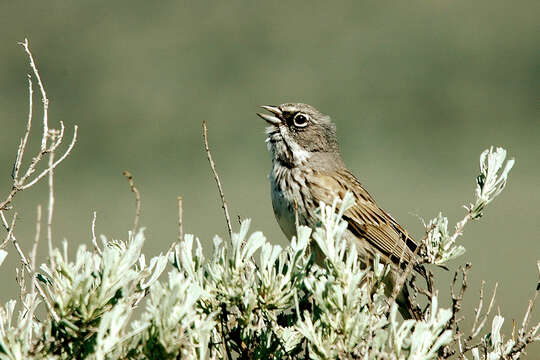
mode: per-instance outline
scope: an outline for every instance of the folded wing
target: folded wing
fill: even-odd
[[[313,198],[320,202],[331,204],[337,195],[342,199],[347,191],[353,194],[355,201],[355,205],[346,211],[343,218],[348,222],[348,229],[360,239],[364,239],[379,252],[382,257],[388,259],[396,265],[405,266],[413,257],[417,245],[413,238],[398,224],[392,216],[379,207],[357,179],[346,168],[326,174],[322,173],[315,174],[307,179],[310,183]]]

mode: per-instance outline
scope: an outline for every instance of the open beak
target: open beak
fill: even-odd
[[[279,108],[280,107],[270,106],[262,106],[260,107],[275,115],[264,114],[262,113],[258,113],[256,114],[270,124],[275,126],[279,126],[281,124],[281,120],[282,112]]]

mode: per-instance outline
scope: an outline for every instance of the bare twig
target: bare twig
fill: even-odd
[[[536,291],[534,293],[533,297],[529,300],[527,309],[523,319],[521,328],[519,332],[519,337],[523,337],[524,336],[529,323],[530,317],[531,312],[536,301],[538,294],[540,290],[540,279],[536,287]],[[539,273],[539,278],[540,276],[540,260],[537,264],[538,269]]]
[[[406,280],[412,272],[417,262],[416,258],[418,253],[420,252],[420,248],[424,246],[423,240],[417,247],[413,253],[410,260],[405,269],[400,275],[397,279],[393,289],[392,294],[388,302],[388,313],[392,307],[392,306],[402,289],[405,284]]]
[[[54,270],[56,266],[53,254],[52,229],[52,220],[54,212],[54,205],[55,201],[54,192],[54,169],[52,166],[54,163],[54,159],[55,151],[50,151],[48,162],[49,166],[48,186],[49,194],[48,211],[47,220],[47,240],[48,246],[51,265]],[[55,142],[57,133],[53,133],[51,136],[51,141]]]
[[[42,97],[43,107],[44,111],[43,112],[43,135],[47,134],[49,130],[48,125],[48,109],[49,101],[38,70],[33,58],[33,56],[29,48],[29,44],[28,39],[25,38],[25,42],[19,44],[23,46],[28,56],[30,61],[30,65],[34,73],[34,75],[38,81],[38,83]],[[43,151],[47,148],[47,136],[42,136],[41,150]]]
[[[457,327],[455,338],[456,338],[459,352],[458,359],[466,359],[465,354],[471,350],[476,349],[483,354],[483,358],[488,358],[488,353],[491,354],[492,344],[484,338],[475,344],[471,344],[472,340],[477,336],[485,325],[488,316],[493,308],[495,295],[497,286],[495,286],[492,296],[485,314],[481,315],[483,304],[484,290],[485,282],[482,282],[480,293],[480,298],[478,306],[475,310],[475,317],[472,329],[470,335],[462,342],[461,333]],[[529,301],[521,326],[516,337],[516,320],[513,321],[512,334],[511,338],[514,343],[511,349],[504,355],[504,359],[518,359],[528,344],[533,342],[540,341],[540,337],[538,333],[540,330],[540,322],[529,328],[530,315],[540,289],[540,281],[533,296]],[[538,265],[540,277],[540,262]]]
[[[7,235],[4,241],[0,247],[1,248],[3,248],[5,245],[11,238],[12,237],[16,221],[18,214],[19,213],[15,212],[10,226],[6,226],[7,224],[4,219],[4,225],[8,231]]]
[[[458,318],[465,292],[468,287],[468,273],[471,268],[471,264],[468,262],[465,266],[461,266],[455,271],[451,286],[450,287],[452,302],[452,315],[450,319],[447,323],[445,329],[453,330],[454,334],[454,341],[458,346],[458,350],[461,358],[463,358],[464,348],[462,340],[463,333],[460,329],[459,325],[463,318],[464,317]],[[446,345],[438,352],[441,359],[446,359],[452,356],[456,353],[456,349],[453,349],[451,345]],[[456,286],[460,272],[461,274],[461,279],[459,289]]]
[[[52,220],[54,212],[54,170],[71,152],[77,140],[78,126],[74,127],[73,139],[65,152],[55,161],[55,152],[62,143],[65,129],[63,122],[60,122],[60,130],[49,128],[48,117],[48,111],[49,101],[40,75],[29,47],[29,42],[26,38],[22,45],[29,59],[33,74],[37,80],[43,104],[43,130],[40,149],[30,162],[26,170],[21,174],[21,167],[29,139],[33,114],[33,87],[31,76],[28,75],[29,109],[25,131],[18,148],[17,155],[12,174],[13,182],[11,190],[5,199],[0,202],[0,216],[3,225],[8,232],[8,237],[14,245],[27,273],[31,275],[33,284],[32,292],[36,289],[46,305],[54,321],[59,322],[60,320],[45,292],[38,280],[35,273],[36,263],[36,254],[40,236],[42,211],[39,205],[36,224],[36,233],[29,261],[23,252],[13,232],[13,226],[8,225],[4,211],[10,208],[14,198],[17,193],[34,185],[49,174],[49,198],[47,222],[47,236],[49,244],[49,250],[51,261],[54,267],[54,262],[52,242]],[[32,179],[30,178],[36,170],[38,165],[48,153],[48,167]]]
[[[449,244],[454,244],[456,241],[458,237],[463,235],[464,228],[468,221],[472,219],[471,213],[469,209],[466,214],[462,220],[457,223],[455,229],[454,233],[450,238]]]
[[[31,253],[30,252],[31,262],[31,267],[34,272],[36,268],[36,262],[37,250],[40,238],[41,231],[41,227],[42,209],[41,205],[37,205],[36,226],[36,230],[35,235],[34,242]]]
[[[136,230],[137,230],[140,217],[141,213],[141,204],[140,193],[136,186],[135,185],[132,174],[128,171],[124,171],[123,174],[125,176],[129,183],[131,191],[135,194],[136,208],[132,233],[135,234]]]
[[[509,354],[509,358],[514,358],[516,354],[520,354],[527,345],[531,343],[536,341],[540,341],[540,335],[537,334],[540,330],[540,322],[528,329],[530,319],[530,315],[537,299],[538,295],[540,291],[540,261],[538,261],[537,266],[539,274],[539,280],[538,280],[534,294],[530,300],[529,300],[527,309],[524,316],[521,327],[518,332],[518,338],[515,344]]]
[[[31,175],[36,171],[36,168],[46,154],[52,153],[60,146],[63,141],[64,129],[64,124],[60,121],[60,130],[49,129],[48,120],[48,107],[49,101],[38,70],[28,45],[28,39],[21,43],[30,59],[30,65],[37,80],[40,89],[43,105],[43,130],[40,150],[32,159],[23,175],[19,177],[23,159],[26,149],[32,124],[33,108],[33,87],[30,75],[28,75],[29,107],[28,118],[25,132],[18,148],[16,160],[12,172],[13,182],[12,189],[4,200],[0,202],[0,210],[8,210],[15,196],[19,191],[24,190],[34,185],[56,168],[71,152],[77,140],[77,133],[78,127],[74,126],[74,131],[73,138],[67,150],[54,162],[49,161],[49,166],[33,179],[29,180]],[[51,138],[51,143],[48,148],[48,142]]]
[[[24,300],[27,293],[26,291],[25,274],[25,266],[21,264],[20,270],[19,268],[14,269],[16,270],[16,281],[19,287],[19,292],[21,304],[23,304],[24,307],[25,305],[25,301]],[[29,310],[25,307],[25,312]]]
[[[463,269],[462,267],[463,278],[461,288],[459,294],[455,294],[454,284],[451,289],[453,301],[453,311],[454,313],[447,327],[456,326],[454,338],[457,342],[458,348],[458,359],[466,359],[465,354],[475,348],[484,351],[485,355],[484,358],[487,358],[487,349],[486,344],[483,340],[477,343],[472,344],[472,342],[478,335],[485,325],[488,317],[493,308],[497,287],[496,283],[486,311],[482,316],[482,309],[484,305],[484,297],[485,281],[482,281],[480,291],[479,301],[478,305],[475,309],[475,316],[469,336],[463,340],[464,333],[459,328],[459,323],[460,319],[455,319],[456,314],[460,307],[460,303],[467,286],[467,273],[470,268],[468,263]],[[450,357],[454,353],[447,349],[444,358]]]
[[[179,242],[183,241],[184,237],[183,220],[183,200],[182,196],[178,196],[177,198],[178,212],[178,242]]]
[[[20,145],[18,149],[16,161],[14,168],[13,174],[12,175],[13,179],[17,179],[22,162],[22,156],[26,148],[27,143],[31,128],[32,123],[33,109],[33,89],[31,77],[28,73],[28,80],[29,102],[29,106],[27,122],[25,133],[21,141]]]
[[[76,124],[74,127],[73,137],[71,142],[64,154],[50,166],[33,179],[33,180],[26,184],[20,186],[20,190],[24,190],[34,185],[50,172],[52,170],[56,168],[60,163],[64,161],[71,152],[77,140],[78,132],[78,127]],[[28,171],[22,179],[26,180],[35,170],[35,166],[44,154],[45,154],[51,151],[45,149],[45,152],[40,152],[38,155],[39,158],[35,158],[30,166],[29,170],[32,169],[32,171]],[[24,182],[18,182],[23,183]]]
[[[427,284],[428,288],[432,287],[431,280],[422,264],[425,262],[425,258],[419,258],[418,255],[423,253],[429,233],[434,227],[429,227],[431,228],[426,227],[426,234],[415,249],[411,256],[411,260],[407,264],[405,268],[398,277],[395,284],[393,289],[392,294],[388,302],[388,307],[387,314],[389,313],[391,308],[397,297],[400,293],[408,278],[416,267],[425,279]],[[399,266],[400,269],[403,259],[403,252],[400,257]],[[425,290],[418,289],[417,287],[416,291],[426,294]],[[430,291],[432,292],[432,288]],[[433,296],[431,293],[431,297]]]
[[[10,237],[12,242],[15,247],[20,258],[27,270],[32,276],[33,282],[37,289],[41,297],[45,303],[49,312],[55,321],[58,323],[60,319],[58,315],[55,311],[53,307],[40,284],[37,279],[35,272],[31,268],[29,263],[12,231]],[[8,224],[5,216],[3,210],[0,210],[0,218],[2,221],[4,228],[8,229],[10,228]]]
[[[434,227],[428,228],[426,226],[426,234],[419,244],[416,248],[412,256],[412,260],[407,265],[404,271],[398,277],[389,301],[389,310],[393,303],[401,291],[407,279],[410,275],[415,267],[419,267],[424,263],[429,263],[428,259],[424,256],[420,258],[416,258],[418,254],[423,254],[423,250],[426,246],[426,241],[430,232]],[[472,217],[471,212],[469,209],[463,219],[457,223],[454,232],[450,238],[449,243],[454,244],[458,237],[462,235],[465,226]],[[421,289],[417,289],[417,291],[425,295],[430,300],[433,296],[433,274],[432,274],[424,269],[421,273],[425,278],[428,288],[425,290]],[[402,257],[401,256],[399,266],[401,266]]]
[[[465,292],[468,286],[468,273],[472,267],[470,263],[465,264],[467,265],[461,267],[455,272],[452,284],[450,288],[451,292],[452,302],[452,316],[448,323],[447,328],[451,328],[459,323],[460,319],[456,318],[458,314],[461,309],[461,303],[463,300]],[[456,285],[459,272],[461,272],[461,285],[458,292],[456,292]]]
[[[97,214],[94,210],[93,214],[93,218],[91,226],[92,240],[92,242],[96,251],[97,251],[99,255],[102,255],[102,250],[100,249],[98,244],[97,241],[95,229],[96,223]]]
[[[222,203],[222,205],[225,215],[228,231],[230,236],[232,236],[232,228],[229,214],[227,205],[225,199],[220,180],[217,172],[215,166],[214,162],[212,158],[208,143],[208,130],[206,125],[206,121],[202,121],[203,131],[203,136],[205,148],[209,162],[215,178],[218,188]]]
[[[482,282],[480,293],[480,298],[478,306],[475,311],[475,317],[471,331],[471,333],[468,339],[471,340],[479,334],[483,327],[484,327],[488,317],[491,312],[493,307],[498,285],[498,283],[496,283],[487,309],[483,316],[480,316],[483,305],[483,301],[485,281]]]
[[[481,283],[479,301],[478,305],[475,309],[475,316],[471,332],[471,337],[473,336],[472,334],[474,333],[478,323],[483,305],[484,289],[485,285],[485,281],[483,279]]]

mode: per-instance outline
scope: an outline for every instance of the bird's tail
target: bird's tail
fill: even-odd
[[[411,300],[409,293],[408,288],[406,284],[404,284],[400,293],[396,299],[396,304],[397,302],[399,312],[405,320],[412,319],[417,320],[421,320],[421,317],[413,310],[414,306]]]

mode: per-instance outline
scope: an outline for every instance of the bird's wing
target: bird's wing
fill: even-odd
[[[413,238],[398,224],[392,216],[377,206],[370,194],[366,191],[358,180],[346,168],[330,173],[317,173],[308,178],[313,197],[320,203],[332,204],[336,196],[343,198],[347,191],[352,193],[356,204],[347,210],[343,217],[348,223],[348,229],[356,236],[365,240],[374,247],[386,258],[390,259],[392,263],[404,265],[412,259],[417,245]]]

